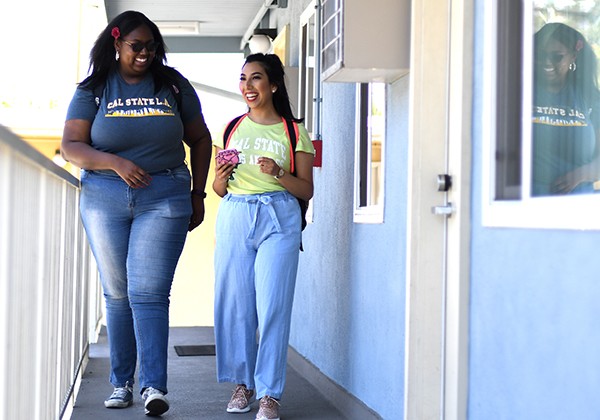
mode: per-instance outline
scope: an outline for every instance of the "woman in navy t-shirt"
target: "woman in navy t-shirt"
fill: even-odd
[[[597,84],[597,67],[595,54],[583,36],[579,32],[568,26],[560,23],[548,23],[535,34],[535,82],[533,116],[533,151],[532,195],[537,196],[574,193],[586,193],[593,192],[593,183],[600,179],[598,132],[600,128],[600,95]]]
[[[204,190],[211,157],[211,138],[202,114],[199,100],[191,84],[172,68],[166,66],[163,39],[156,25],[140,12],[128,11],[114,18],[99,36],[91,52],[91,75],[79,84],[68,110],[61,147],[65,159],[82,168],[80,208],[83,223],[98,266],[106,303],[106,316],[111,362],[110,380],[115,390],[105,402],[106,408],[126,408],[132,403],[135,369],[139,362],[139,390],[142,395],[146,414],[159,415],[168,410],[167,391],[167,361],[169,318],[169,297],[175,269],[188,233],[204,220]],[[190,147],[192,175],[187,169],[183,141]]]

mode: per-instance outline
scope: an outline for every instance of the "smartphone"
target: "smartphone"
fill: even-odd
[[[230,164],[237,165],[239,162],[239,156],[240,152],[235,149],[225,149],[220,151],[216,155],[216,161],[219,165],[224,164]]]

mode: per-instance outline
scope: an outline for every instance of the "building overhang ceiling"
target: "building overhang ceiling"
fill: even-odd
[[[271,9],[282,7],[287,7],[287,0],[159,0],[155,1],[141,0],[104,0],[108,21],[112,20],[116,15],[128,10],[136,10],[143,13],[160,27],[169,51],[176,53],[180,52],[193,53],[238,53],[242,51],[253,30],[258,27],[268,16]]]

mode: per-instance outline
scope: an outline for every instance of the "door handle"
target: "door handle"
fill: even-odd
[[[445,204],[447,205],[433,206],[431,209],[433,214],[436,215],[442,215],[440,216],[450,217],[454,211],[454,206],[453,208],[452,203]]]

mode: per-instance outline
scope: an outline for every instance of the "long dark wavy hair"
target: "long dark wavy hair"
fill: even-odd
[[[154,80],[154,88],[156,93],[164,86],[169,86],[175,83],[175,79],[179,73],[174,69],[166,65],[166,49],[163,38],[157,26],[141,12],[135,11],[125,11],[114,18],[99,35],[90,53],[90,64],[87,71],[91,70],[91,74],[80,83],[82,87],[93,89],[104,82],[112,72],[117,70],[118,63],[115,59],[116,51],[114,45],[114,39],[111,33],[116,26],[119,30],[121,38],[143,25],[149,28],[157,45],[155,55],[149,68]]]
[[[574,86],[576,92],[580,94],[588,107],[600,99],[600,92],[598,87],[597,58],[592,48],[585,38],[580,32],[569,26],[562,23],[548,23],[541,28],[535,35],[534,42],[537,57],[539,50],[551,40],[558,41],[567,48],[573,51],[576,57],[575,63],[576,67],[575,71],[570,71],[567,75],[566,83]]]
[[[255,62],[259,63],[264,69],[270,82],[276,85],[277,89],[273,96],[273,102],[276,112],[285,119],[296,122],[302,122],[304,119],[294,117],[290,102],[289,95],[285,83],[285,76],[284,67],[279,57],[275,54],[267,54],[258,53],[247,56],[244,64]]]

